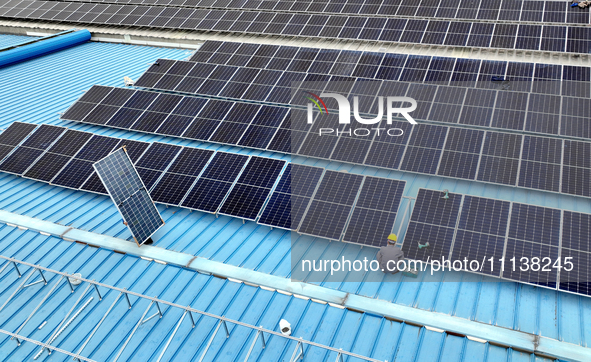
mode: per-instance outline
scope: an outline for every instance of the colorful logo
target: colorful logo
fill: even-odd
[[[305,92],[307,93],[314,97],[314,98],[309,97],[305,97],[312,102],[317,106],[321,113],[324,113],[321,107],[320,106],[321,103],[324,108],[324,112],[325,110],[326,114],[330,114],[329,113],[326,106],[324,102],[320,97],[315,94],[310,92]],[[319,101],[320,103],[320,104],[318,103]]]

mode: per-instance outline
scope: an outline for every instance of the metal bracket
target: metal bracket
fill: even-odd
[[[297,344],[295,349],[290,360],[290,362],[294,362],[298,360],[299,359],[304,359],[304,352],[302,344],[302,339],[301,337]],[[298,352],[299,350],[299,354],[297,354]]]

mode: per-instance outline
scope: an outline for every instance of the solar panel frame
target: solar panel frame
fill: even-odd
[[[350,217],[356,200],[364,180],[363,176],[336,171],[326,170],[321,178],[318,186],[311,198],[310,202],[307,209],[297,230],[298,234],[317,236],[321,236],[333,240],[340,240],[344,233],[347,221]],[[347,192],[350,188],[354,193]]]
[[[385,246],[387,237],[391,232],[395,222],[401,202],[406,182],[402,181],[375,177],[371,176],[366,176],[361,187],[349,220],[343,232],[342,241],[357,244],[375,246]],[[362,237],[368,241],[361,242]]]
[[[135,168],[132,161],[128,155],[126,149],[122,147],[93,164],[93,168],[107,190],[113,202],[122,216],[133,237],[135,242],[140,246],[153,236],[165,223],[149,194],[147,189],[141,178]],[[141,217],[136,214],[141,211],[152,214],[152,218],[146,231],[141,225],[136,228],[136,217]],[[126,184],[121,186],[121,181],[117,182],[118,178],[122,179],[127,175],[127,181],[122,181]],[[157,217],[161,223],[157,223],[152,220]],[[122,169],[126,169],[124,174],[120,173]],[[136,210],[136,208],[141,208],[141,210]]]

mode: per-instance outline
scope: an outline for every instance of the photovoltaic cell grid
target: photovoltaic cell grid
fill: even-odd
[[[289,164],[286,168],[280,180],[262,214],[259,223],[290,230],[297,230],[308,205],[318,183],[324,171],[322,168],[299,165],[300,164]]]
[[[442,256],[449,260],[477,260],[483,267],[479,270],[465,270],[510,280],[591,296],[590,282],[591,240],[591,215],[500,200],[449,193],[449,199],[444,199],[442,191],[420,189],[416,200],[402,248],[407,258],[429,262],[435,259],[441,261]],[[529,265],[540,265],[540,270],[521,269],[522,258],[527,258]],[[567,271],[563,268],[570,267],[566,261],[572,262],[572,270]],[[491,256],[494,260],[491,268]],[[558,265],[563,267],[559,272]]]
[[[354,205],[355,199],[363,180],[363,176],[333,171],[326,171],[305,213],[301,224],[298,230],[302,233],[312,235],[319,235],[329,239],[340,240],[342,234],[346,225],[347,219]]]
[[[194,54],[190,60],[195,62],[290,72],[311,73],[418,83],[426,83],[488,89],[498,89],[545,94],[588,98],[590,94],[589,77],[590,67],[567,66],[538,63],[527,63],[455,58],[432,56],[347,50],[324,49],[264,44],[212,41],[206,41]],[[505,78],[506,82],[492,82],[493,76]]]
[[[36,125],[18,122],[14,122],[9,128],[0,133],[0,161],[6,156],[32,132],[36,127]]]
[[[42,125],[24,141],[28,127],[16,122],[0,136],[0,142],[18,145],[5,160],[9,160],[21,147],[44,147],[48,148],[30,169],[34,169],[48,154],[67,157],[51,183],[108,195],[107,189],[97,187],[116,178],[117,184],[109,187],[111,196],[137,239],[143,241],[148,234],[137,228],[143,225],[142,216],[156,221],[154,210],[147,208],[147,202],[152,196],[155,202],[213,213],[218,213],[251,220],[270,226],[301,231],[290,217],[292,198],[298,206],[297,216],[307,222],[305,233],[316,236],[329,237],[336,235],[336,241],[346,231],[345,241],[369,245],[383,243],[393,224],[405,183],[401,181],[354,175],[287,163],[281,160],[158,143],[149,143],[99,136],[55,126]],[[338,215],[328,214],[320,224],[316,219],[322,216],[321,210],[306,213],[312,199],[320,205],[330,208],[334,205],[341,211]],[[109,175],[100,179],[93,166],[100,159],[109,163]],[[31,179],[48,182],[47,177],[36,178],[36,174],[28,174]],[[126,149],[123,161],[121,151],[111,152],[122,147]],[[112,173],[125,165],[128,171]],[[51,167],[44,162],[37,170]],[[382,230],[372,230],[377,221]],[[140,181],[131,176],[137,171]],[[284,167],[283,177],[277,181]],[[344,228],[350,218],[349,229]],[[49,135],[61,135],[60,139]],[[136,191],[139,187],[147,192]],[[375,218],[367,218],[370,213]]]
[[[260,10],[266,12],[280,12],[289,17],[290,11],[299,15],[294,21],[303,24],[314,22],[309,14],[350,14],[371,15],[430,18],[439,19],[476,19],[492,21],[498,20],[509,21],[564,23],[582,23],[587,24],[589,20],[589,9],[570,8],[564,3],[558,3],[554,1],[529,1],[517,2],[509,0],[478,3],[463,1],[443,2],[433,1],[423,2],[418,6],[410,1],[402,1],[395,3],[383,3],[351,1],[295,1],[249,0],[245,1],[209,0],[194,1],[190,0],[182,0],[174,2],[167,0],[92,0],[88,2],[121,4],[192,7],[199,8]],[[212,24],[229,21],[213,15],[208,21]],[[144,13],[146,17],[155,17],[158,12],[148,14]],[[172,7],[171,11],[169,16],[173,16]],[[306,12],[306,15],[296,13]],[[77,12],[83,11],[78,7]],[[321,19],[327,17],[316,16]],[[380,24],[379,18],[376,23]],[[71,0],[75,2],[80,0]]]
[[[220,214],[239,217],[245,219],[252,220],[256,219],[279,175],[285,165],[285,161],[267,158],[257,157],[251,157],[248,163],[232,189],[220,210]]]
[[[448,193],[449,199],[446,200],[441,197],[445,196],[439,191],[420,189],[417,195],[402,248],[405,258],[427,262],[444,257],[448,258],[452,247],[454,230],[456,228],[457,220],[462,199],[462,195],[452,193]]]
[[[348,174],[334,171],[325,171],[320,168],[289,163],[259,219],[259,223],[312,235],[317,235],[335,240],[342,240],[347,242],[371,246],[383,246],[392,229],[405,185],[404,181],[393,180]]]
[[[370,80],[362,77],[333,75],[314,74],[294,71],[284,71],[168,60],[161,59],[147,70],[134,85],[139,87],[232,99],[290,105],[306,106],[305,91],[319,94],[335,90],[352,100],[354,96],[360,97],[360,104],[365,105],[360,113],[374,115],[378,113],[376,98],[395,95],[411,97],[418,101],[418,108],[411,114],[415,119],[531,132],[582,138],[591,138],[589,119],[591,112],[591,68],[556,68],[554,74],[544,74],[548,69],[536,66],[535,74],[533,66],[515,69],[517,63],[505,64],[484,64],[480,68],[480,61],[470,61],[469,68],[465,68],[464,59],[457,59],[456,71],[449,73],[449,82],[434,81],[420,84],[387,80]],[[131,111],[106,119],[89,114],[89,123],[109,124],[120,127],[147,131],[139,118],[148,116],[138,111]],[[516,80],[509,84],[524,91],[517,92],[503,87],[505,83],[490,81],[496,73],[504,77],[505,72],[513,72]],[[562,86],[564,96],[548,94],[533,94],[531,90],[559,92]],[[119,116],[132,113],[131,124],[124,123],[122,127]],[[86,115],[85,111],[67,115],[75,120]],[[416,75],[413,67],[405,69],[402,78],[407,74]],[[379,67],[370,65],[357,65],[355,69],[366,69]],[[160,119],[154,124],[154,128],[159,126],[165,116],[161,115]],[[490,70],[492,66],[504,68],[499,72]],[[467,85],[475,88],[456,87],[456,85]],[[337,106],[331,103],[327,106],[334,110]],[[102,107],[98,107],[97,114],[102,114]],[[489,72],[484,75],[477,70]],[[420,75],[419,83],[425,78]],[[560,73],[563,69],[565,80]]]
[[[151,110],[166,107],[170,110],[158,117],[159,129],[166,125],[173,127],[176,117],[186,117],[183,128],[179,128],[179,137],[249,147],[370,166],[531,188],[591,197],[591,185],[584,181],[591,173],[591,145],[586,142],[425,124],[413,126],[406,122],[394,121],[392,125],[382,124],[377,128],[400,128],[405,132],[402,136],[396,137],[373,133],[365,137],[318,135],[319,128],[334,123],[336,129],[338,120],[333,116],[317,115],[313,127],[306,126],[306,111],[277,106],[245,104],[238,102],[181,96],[173,99],[170,94],[98,86],[94,86],[64,114],[62,118],[96,124],[92,114],[106,112],[102,106],[111,107],[112,99],[118,99],[118,105],[112,118],[118,120],[116,115],[136,112],[132,122],[142,119],[142,114],[157,113]],[[435,94],[432,86],[415,84],[405,94],[414,98],[420,103],[427,96]],[[473,107],[468,104],[487,102],[488,95],[474,94],[474,102],[469,100],[464,107],[465,111],[478,118],[484,109]],[[150,188],[164,170],[154,171],[140,164],[138,170],[142,176],[153,175],[146,183]],[[432,104],[431,113],[454,112],[453,106],[447,109]],[[509,118],[512,112],[502,112],[500,100],[494,111]],[[190,179],[178,176],[178,180],[185,188]],[[180,151],[180,146],[163,146]],[[155,134],[174,135],[169,131]],[[492,96],[498,100],[504,97]],[[110,120],[106,125],[113,126]],[[214,183],[221,187],[223,183]]]
[[[93,86],[83,97],[66,111],[62,118],[90,124],[98,124],[110,127],[219,143],[230,144],[261,149],[266,149],[278,128],[289,115],[289,108],[264,105],[255,105],[236,102],[167,94],[137,90],[98,86]]]
[[[0,7],[0,17],[6,18],[29,19],[73,23],[82,23],[192,30],[234,32],[256,34],[366,40],[386,42],[400,42],[477,47],[489,47],[583,53],[588,53],[591,28],[578,26],[569,26],[505,24],[417,19],[331,15],[292,14],[257,11],[196,9],[152,6],[93,4],[83,4],[75,2],[51,2],[24,0],[12,0]],[[587,15],[570,17],[588,25],[589,19]],[[552,21],[548,15],[543,21],[547,23]],[[560,15],[551,19],[562,22]]]
[[[93,164],[95,170],[121,214],[138,246],[144,243],[159,229],[165,224],[141,179],[134,167],[132,162],[123,147]]]

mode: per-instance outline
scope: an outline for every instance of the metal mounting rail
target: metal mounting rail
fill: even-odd
[[[22,275],[17,264],[33,268],[31,272],[6,301],[0,310],[21,290],[25,288],[24,283],[37,271],[43,276],[42,282],[47,280],[41,271],[52,273],[60,277],[51,289],[23,324],[18,327],[19,332],[33,315],[57,288],[56,288],[65,278],[73,294],[75,290],[71,282],[73,280],[89,283],[84,292],[56,330],[47,343],[36,341],[11,332],[0,330],[0,333],[11,335],[20,346],[20,340],[31,342],[42,347],[36,358],[42,353],[43,349],[58,351],[69,355],[81,361],[93,361],[80,355],[83,350],[123,294],[127,301],[128,309],[133,308],[129,300],[129,295],[150,301],[148,306],[116,355],[112,362],[117,361],[138,328],[144,323],[155,317],[164,318],[160,305],[178,308],[184,311],[177,323],[172,334],[159,354],[158,361],[161,361],[173,338],[184,319],[188,315],[194,328],[196,323],[192,313],[216,319],[219,321],[205,348],[200,357],[199,362],[203,360],[219,330],[223,325],[227,340],[230,336],[227,323],[248,328],[256,332],[245,360],[247,362],[259,338],[262,349],[266,348],[269,342],[269,336],[275,336],[296,342],[296,346],[291,357],[291,361],[303,360],[305,355],[304,345],[320,348],[330,352],[334,352],[337,356],[337,362],[345,356],[372,362],[385,362],[376,359],[303,339],[285,335],[279,332],[256,326],[203,311],[188,306],[184,306],[171,302],[102,283],[15,259],[0,255],[0,259],[6,260],[5,265],[1,268],[0,273],[12,264],[20,279]],[[103,299],[98,287],[105,288],[120,292],[116,298],[102,318],[93,329],[77,353],[64,351],[50,345],[57,337],[88,304],[90,300],[80,308],[68,322],[64,324],[64,322],[92,285],[98,295],[98,302]],[[156,311],[153,315],[146,317],[154,305],[156,305]]]
[[[45,40],[76,31],[76,29],[72,29],[60,32],[46,36],[41,37],[24,42],[17,44],[1,48],[0,47],[0,52],[6,51],[12,49],[20,47],[27,45]]]
[[[80,361],[91,362],[96,362],[95,360],[89,359],[81,356],[61,349],[56,347],[50,346],[49,344],[45,343],[35,340],[7,331],[0,329],[0,333],[8,335],[17,340],[19,347],[21,343],[20,341],[24,341],[32,343],[54,351],[62,353],[71,356],[75,359]]]

